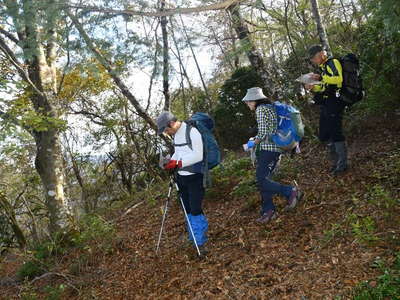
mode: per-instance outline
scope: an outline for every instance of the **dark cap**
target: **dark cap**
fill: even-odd
[[[163,133],[165,129],[169,124],[169,122],[177,120],[176,119],[176,118],[172,113],[168,111],[163,111],[158,117],[156,121],[157,127],[158,127],[157,134],[159,135]]]
[[[312,46],[308,49],[309,59],[311,59],[318,53],[324,50],[324,48],[320,45],[314,45]]]

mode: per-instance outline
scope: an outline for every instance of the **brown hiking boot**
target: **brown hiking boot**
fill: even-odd
[[[277,213],[275,212],[276,211],[271,209],[266,212],[259,218],[256,221],[256,222],[261,223],[267,223],[274,219],[276,219],[277,215]]]
[[[284,210],[287,211],[294,209],[297,205],[302,196],[302,194],[298,187],[296,185],[292,190],[291,194],[288,200],[288,203]]]

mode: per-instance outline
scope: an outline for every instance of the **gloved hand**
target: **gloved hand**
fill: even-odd
[[[164,167],[165,170],[172,170],[176,168],[182,168],[182,162],[180,159],[179,161],[175,160],[170,160]]]
[[[255,141],[253,140],[249,140],[247,143],[247,148],[250,149],[254,147],[255,145]]]

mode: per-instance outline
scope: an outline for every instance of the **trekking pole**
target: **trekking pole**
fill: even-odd
[[[169,202],[172,189],[174,180],[172,175],[170,180],[168,193],[167,198],[164,209],[162,221],[157,245],[156,250],[156,254],[158,254],[162,235],[165,222],[167,213],[168,207]]]
[[[177,190],[181,205],[183,209],[186,221],[187,221],[189,229],[194,241],[197,252],[199,257],[201,256],[201,253],[198,246],[195,235],[194,235],[192,227],[186,211],[182,198],[180,194],[180,191],[178,186],[176,182],[175,181],[175,186]]]

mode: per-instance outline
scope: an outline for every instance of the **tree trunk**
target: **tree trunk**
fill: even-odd
[[[328,55],[332,55],[332,52],[329,43],[325,28],[323,24],[321,16],[319,10],[318,0],[310,0],[312,8],[312,12],[317,26],[317,30],[319,37],[321,43],[326,51],[327,51]]]
[[[89,213],[93,210],[89,202],[88,193],[84,179],[82,176],[77,160],[74,154],[69,143],[67,136],[65,134],[64,139],[67,140],[66,144],[64,147],[69,155],[71,160],[72,168],[73,171],[76,179],[81,189],[81,203],[83,207],[85,213]]]
[[[55,64],[57,52],[56,37],[56,28],[58,24],[57,7],[54,0],[49,0],[45,3],[28,0],[24,0],[20,2],[14,1],[6,1],[7,11],[12,20],[19,39],[18,44],[22,49],[24,62],[22,63],[15,59],[11,62],[20,70],[28,70],[27,74],[21,77],[28,83],[29,88],[26,90],[37,116],[45,126],[28,128],[35,140],[37,149],[35,166],[40,176],[44,190],[46,203],[49,213],[49,232],[54,233],[67,225],[67,206],[65,202],[63,186],[64,182],[63,173],[63,159],[61,153],[61,147],[59,139],[59,128],[50,121],[59,119],[59,115],[55,107],[56,81],[56,69]],[[43,20],[37,21],[38,9],[46,15],[45,26],[42,26]],[[3,52],[9,52],[17,46],[12,46],[6,51],[2,48]]]
[[[262,88],[266,96],[271,99],[274,97],[275,87],[270,74],[266,67],[262,57],[260,53],[256,49],[250,37],[250,33],[247,26],[241,16],[239,9],[239,5],[233,5],[228,8],[232,18],[232,24],[241,43],[242,49],[245,49],[246,53],[251,65],[263,80],[263,84]]]
[[[181,14],[180,16],[180,20],[182,25],[182,29],[186,38],[187,42],[188,45],[191,51],[193,58],[195,62],[196,67],[199,74],[206,97],[208,101],[209,109],[211,110],[212,107],[211,98],[209,94],[207,86],[205,83],[198,61],[196,56],[190,39],[185,26]]]
[[[230,22],[229,29],[229,33],[231,37],[231,42],[232,48],[234,55],[234,65],[235,69],[239,68],[240,66],[240,61],[239,54],[237,50],[237,39],[234,34],[234,28],[232,28],[232,22]]]
[[[30,79],[42,93],[41,95],[32,94],[31,100],[38,115],[42,118],[58,118],[59,116],[54,106],[56,102],[54,95],[56,91],[55,51],[55,29],[56,23],[52,15],[48,17],[47,31],[49,34],[49,40],[47,41],[47,50],[46,54],[43,47],[44,41],[40,40],[39,28],[36,22],[36,7],[29,1],[25,0],[23,4],[25,23],[25,29],[26,41],[24,41],[25,59],[28,63],[28,71]],[[59,130],[56,126],[49,124],[45,130],[39,130],[33,129],[33,135],[35,139],[37,150],[35,165],[41,179],[44,190],[46,207],[49,211],[49,230],[52,234],[68,226],[68,207],[65,200],[64,191],[63,160],[59,135]],[[47,9],[50,14],[54,14],[55,10],[51,8],[55,5],[53,1],[49,1]]]
[[[3,210],[8,218],[12,229],[16,238],[20,248],[25,248],[26,244],[26,240],[25,236],[16,219],[15,213],[14,209],[8,200],[4,192],[0,190],[0,206]]]
[[[40,241],[40,237],[38,233],[38,228],[37,223],[35,219],[35,216],[32,211],[28,202],[24,196],[22,196],[23,201],[26,208],[31,219],[32,224],[31,227],[31,232],[34,243],[39,243]]]
[[[54,129],[48,129],[47,131],[39,132],[35,132],[34,135],[36,143],[37,151],[35,162],[35,166],[40,176],[45,194],[46,206],[49,212],[49,216],[50,220],[49,225],[49,232],[54,233],[68,226],[68,217],[69,211],[64,194],[63,160],[58,130]]]
[[[295,48],[294,44],[292,40],[292,36],[291,36],[289,27],[288,18],[290,2],[285,0],[284,2],[285,6],[284,25],[286,30],[289,43],[293,53],[294,54],[298,64],[300,64],[300,61]]]
[[[160,22],[162,31],[163,47],[163,92],[165,100],[164,107],[165,112],[170,110],[170,104],[169,81],[169,51],[168,38],[167,25],[168,21],[166,16],[162,16]],[[161,0],[161,11],[165,11],[165,0]]]
[[[176,49],[176,54],[172,49],[172,53],[174,53],[179,62],[179,67],[181,78],[181,83],[180,83],[183,96],[183,105],[185,117],[189,117],[188,101],[187,100],[185,94],[184,80],[185,78],[188,84],[189,88],[189,90],[192,92],[194,89],[186,70],[185,66],[183,62],[182,57],[178,43],[175,37],[174,30],[174,25],[171,18],[171,34],[174,45]],[[192,99],[193,93],[190,93],[190,96]]]

